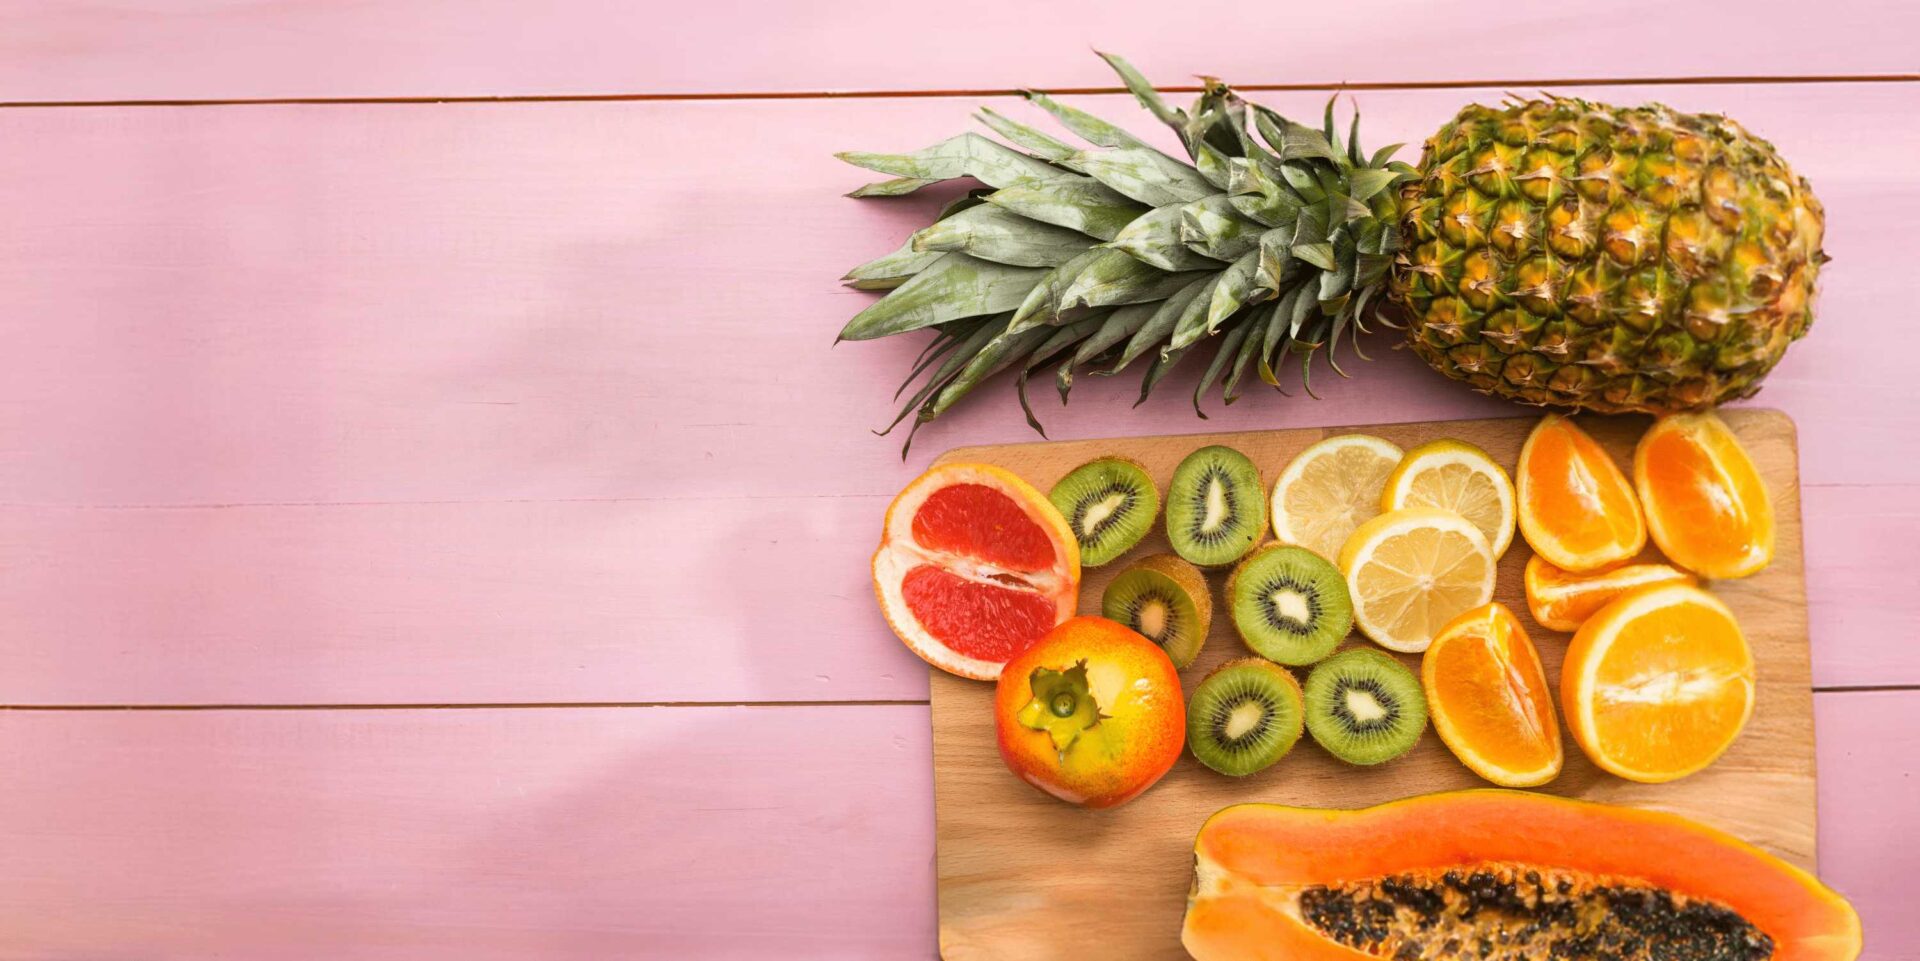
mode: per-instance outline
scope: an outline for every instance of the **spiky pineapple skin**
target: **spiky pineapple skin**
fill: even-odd
[[[1419,177],[1402,186],[1402,248],[1390,277],[1391,294],[1406,314],[1410,347],[1435,369],[1480,391],[1538,405],[1614,413],[1689,411],[1750,395],[1812,321],[1811,303],[1822,254],[1823,210],[1806,181],[1796,176],[1770,145],[1723,116],[1682,114],[1659,104],[1623,109],[1565,97],[1467,107],[1426,142]]]

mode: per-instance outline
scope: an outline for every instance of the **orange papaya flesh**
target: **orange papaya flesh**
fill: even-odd
[[[1423,796],[1353,811],[1247,804],[1224,808],[1205,823],[1195,844],[1195,877],[1183,931],[1183,944],[1197,961],[1345,961],[1469,958],[1503,961],[1543,958],[1669,959],[1687,961],[1850,961],[1861,951],[1860,920],[1845,900],[1811,875],[1723,832],[1675,815],[1517,791],[1481,790]]]

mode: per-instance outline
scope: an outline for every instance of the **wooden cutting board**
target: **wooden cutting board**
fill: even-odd
[[[1103,812],[1078,809],[1043,795],[1007,773],[996,751],[990,704],[993,685],[931,671],[940,947],[947,961],[1082,958],[1116,961],[1184,958],[1179,933],[1192,866],[1191,843],[1205,818],[1226,804],[1255,801],[1326,807],[1360,807],[1414,794],[1487,786],[1457,762],[1430,728],[1411,754],[1375,769],[1349,768],[1334,760],[1306,738],[1276,766],[1243,780],[1216,775],[1185,755],[1159,784],[1126,806]],[[1679,812],[1727,830],[1804,867],[1813,867],[1815,835],[1814,748],[1795,430],[1790,419],[1776,410],[1731,410],[1723,413],[1756,461],[1775,499],[1779,537],[1775,563],[1750,579],[1711,585],[1738,615],[1758,661],[1756,712],[1741,738],[1717,764],[1701,773],[1668,785],[1636,785],[1599,772],[1568,738],[1566,769],[1546,792]],[[1009,468],[1044,490],[1085,460],[1112,453],[1143,462],[1164,493],[1176,463],[1199,446],[1224,443],[1249,454],[1270,484],[1294,455],[1322,437],[1357,431],[1378,435],[1405,447],[1448,436],[1476,443],[1511,468],[1535,417],[1508,419],[1132,438],[976,447],[948,451],[939,461],[981,461]],[[1556,689],[1567,635],[1542,629],[1527,617],[1521,573],[1532,552],[1518,535],[1501,564],[1496,597],[1524,618]],[[1224,575],[1213,575],[1216,621],[1199,659],[1182,675],[1188,690],[1221,661],[1245,654],[1219,600]],[[1625,467],[1648,419],[1591,417],[1581,422]],[[1126,557],[1084,575],[1080,611],[1097,614],[1104,585],[1134,557],[1169,549],[1158,530]],[[1402,656],[1417,671],[1418,657]]]

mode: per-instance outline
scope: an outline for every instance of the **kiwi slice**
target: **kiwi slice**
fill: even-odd
[[[1234,626],[1249,649],[1270,660],[1287,665],[1310,665],[1330,655],[1353,626],[1353,611],[1345,579],[1334,565],[1313,552],[1298,546],[1270,544],[1249,555],[1235,570],[1226,587],[1226,601]]]
[[[1202,648],[1211,625],[1212,600],[1200,569],[1174,555],[1162,553],[1142,558],[1118,574],[1107,586],[1102,596],[1102,615],[1124,624],[1158,644],[1168,655],[1178,670],[1189,666]]]
[[[1188,745],[1199,762],[1220,773],[1236,777],[1249,775],[1269,767],[1290,751],[1301,735],[1305,713],[1300,685],[1288,670],[1263,659],[1249,657],[1226,662],[1209,674],[1198,686],[1188,703],[1187,732]]]
[[[1259,470],[1245,454],[1222,445],[1203,447],[1187,456],[1175,469],[1166,498],[1166,531],[1175,553],[1200,567],[1222,567],[1236,562],[1257,544],[1267,529],[1267,503]]]
[[[1097,567],[1109,563],[1137,544],[1150,530],[1161,506],[1157,490],[1142,464],[1122,457],[1101,457],[1075,468],[1050,489],[1049,499],[1065,518],[1079,543],[1082,566]]]
[[[1353,648],[1334,655],[1314,667],[1305,684],[1305,723],[1314,740],[1337,758],[1355,765],[1379,764],[1401,756],[1417,743],[1427,724],[1427,708],[1422,688],[1414,673],[1390,655],[1368,648]]]

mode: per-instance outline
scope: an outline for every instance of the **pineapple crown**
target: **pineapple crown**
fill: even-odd
[[[1250,369],[1275,389],[1285,360],[1297,355],[1306,389],[1313,356],[1323,346],[1332,370],[1345,376],[1333,355],[1342,337],[1357,339],[1377,312],[1388,269],[1400,248],[1398,185],[1419,175],[1411,165],[1389,160],[1401,143],[1366,154],[1359,144],[1357,108],[1343,144],[1330,98],[1319,130],[1242,99],[1213,77],[1190,109],[1173,108],[1125,59],[1101,53],[1144,107],[1174,131],[1188,156],[1183,161],[1092,115],[1031,90],[1024,95],[1091,147],[1081,148],[984,107],[976,117],[1006,142],[968,132],[910,154],[842,153],[840,159],[894,177],[853,190],[851,197],[897,197],[938,182],[970,177],[984,185],[954,201],[896,251],[853,269],[843,279],[853,287],[891,291],[848,322],[837,339],[861,341],[930,327],[937,333],[896,396],[920,381],[885,434],[916,410],[915,428],[939,416],[991,375],[1014,367],[1027,421],[1045,436],[1025,393],[1032,372],[1052,364],[1063,404],[1078,369],[1113,376],[1149,354],[1140,400],[1196,346],[1212,342],[1216,349],[1194,392],[1194,406],[1217,382],[1231,405]]]

